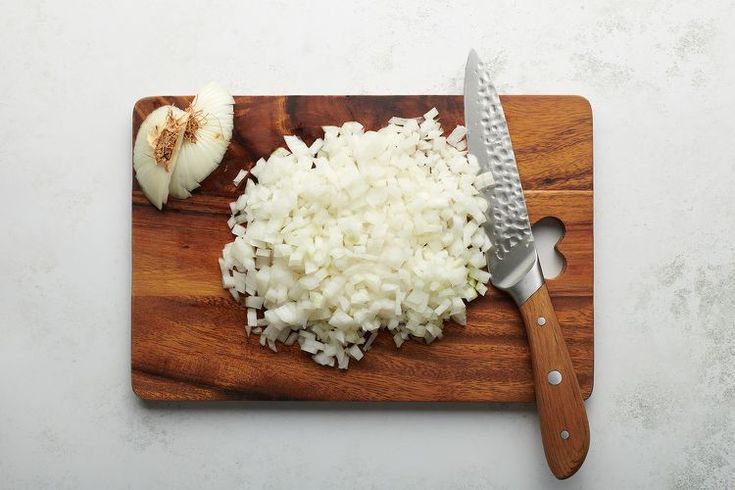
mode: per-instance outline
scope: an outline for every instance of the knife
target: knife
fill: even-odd
[[[482,173],[491,171],[495,184],[481,191],[488,202],[488,220],[483,226],[493,245],[488,251],[486,256],[492,284],[510,295],[518,306],[524,323],[530,348],[536,400],[545,455],[552,473],[559,479],[565,479],[574,474],[584,462],[589,446],[589,425],[577,378],[545,283],[536,250],[509,131],[500,99],[492,83],[489,71],[473,49],[469,55],[465,72],[464,98],[465,120],[469,153],[476,157]]]

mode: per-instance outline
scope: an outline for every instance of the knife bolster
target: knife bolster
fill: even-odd
[[[535,259],[531,267],[521,279],[511,286],[499,288],[506,291],[514,300],[519,307],[523,304],[537,291],[544,285],[544,279],[543,274],[537,254],[534,253]]]

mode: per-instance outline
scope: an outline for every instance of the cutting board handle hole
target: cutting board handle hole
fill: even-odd
[[[559,277],[563,272],[566,267],[566,260],[556,247],[563,237],[565,233],[565,227],[562,221],[555,217],[547,216],[536,222],[532,227],[534,238],[536,243],[537,251],[545,279],[554,279]]]

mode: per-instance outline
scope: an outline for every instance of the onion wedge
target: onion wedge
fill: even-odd
[[[167,201],[171,179],[177,167],[177,158],[182,145],[189,114],[171,105],[167,105],[154,110],[142,123],[135,140],[133,152],[133,161],[137,179],[143,192],[150,202],[160,210]]]
[[[191,191],[197,188],[200,184],[220,163],[231,139],[233,127],[233,110],[234,100],[232,96],[219,85],[213,81],[202,88],[186,111],[189,116],[182,145],[178,155],[178,160],[170,182],[170,194],[177,198],[184,199],[191,196]]]

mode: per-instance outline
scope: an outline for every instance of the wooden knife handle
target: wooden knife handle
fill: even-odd
[[[531,352],[532,365],[535,384],[535,394],[545,455],[550,469],[558,479],[566,479],[575,473],[581,466],[585,459],[589,447],[590,437],[588,420],[578,381],[545,283],[524,303],[519,307],[525,324]]]

